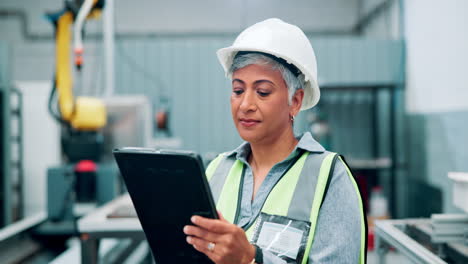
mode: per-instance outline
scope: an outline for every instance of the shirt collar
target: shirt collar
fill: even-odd
[[[309,152],[322,153],[325,151],[325,148],[317,141],[313,138],[310,132],[305,132],[300,138],[298,143],[296,147],[299,148],[300,148]]]
[[[324,147],[318,142],[313,138],[310,132],[305,132],[305,133],[298,137],[296,137],[299,141],[295,148],[293,152],[297,150],[298,149],[302,149],[309,152],[322,153],[325,151]],[[246,160],[251,151],[250,143],[246,142],[243,142],[242,144],[232,151],[226,153],[227,157],[228,156],[236,155],[236,158]]]

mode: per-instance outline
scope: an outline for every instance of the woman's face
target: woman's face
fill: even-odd
[[[271,69],[267,66],[252,64],[233,72],[232,81],[231,110],[233,119],[236,127],[241,137],[246,141],[251,143],[256,142],[267,142],[279,138],[287,129],[291,129],[290,115],[298,113],[302,100],[302,96],[294,96],[292,105],[288,105],[288,89],[280,71]]]

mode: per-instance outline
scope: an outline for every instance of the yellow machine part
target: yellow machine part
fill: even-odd
[[[106,123],[106,119],[107,115],[106,108],[103,102],[97,98],[85,97],[78,97],[75,105],[76,109],[73,117],[70,122],[73,127],[79,130],[95,130],[104,127]]]
[[[62,119],[68,122],[74,128],[78,130],[86,130],[90,131],[97,130],[105,126],[107,119],[107,115],[105,106],[103,102],[97,98],[79,97],[75,101],[73,95],[73,83],[72,79],[70,47],[71,39],[71,27],[73,23],[73,16],[71,12],[65,12],[59,19],[57,23],[56,50],[56,87],[58,94],[58,99],[59,107]]]
[[[101,12],[102,13],[100,9],[95,9],[91,11],[87,18],[90,19],[95,19],[101,16]],[[97,0],[95,2],[96,4]]]
[[[62,119],[70,121],[73,111],[73,102],[72,81],[70,61],[70,50],[71,32],[70,28],[73,22],[73,17],[71,12],[67,12],[59,18],[57,23],[56,42],[56,86],[58,94],[59,106]]]

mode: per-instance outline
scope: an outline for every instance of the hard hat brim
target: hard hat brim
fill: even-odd
[[[320,98],[320,92],[318,84],[316,80],[311,76],[307,73],[308,71],[302,67],[302,65],[294,60],[283,55],[270,50],[259,49],[257,48],[233,46],[231,46],[224,48],[217,50],[217,57],[223,68],[227,77],[230,68],[233,62],[235,55],[240,51],[244,51],[261,52],[270,54],[283,59],[297,67],[305,77],[304,97],[302,102],[301,111],[314,107],[318,102]]]

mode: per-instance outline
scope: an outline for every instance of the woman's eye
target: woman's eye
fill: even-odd
[[[243,90],[239,89],[235,90],[233,90],[233,92],[234,94],[239,95],[243,93]]]
[[[259,91],[257,92],[261,97],[265,97],[269,95],[271,93],[267,92],[263,92]]]

